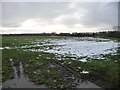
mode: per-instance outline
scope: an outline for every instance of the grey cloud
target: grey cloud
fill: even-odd
[[[0,27],[2,24],[2,3],[0,1]]]
[[[83,2],[75,3],[75,6],[76,7],[70,8],[70,5],[74,4],[74,3],[55,2],[26,2],[28,3],[22,2],[3,2],[3,8],[2,15],[3,20],[2,25],[6,27],[13,27],[18,26],[24,21],[28,19],[35,18],[41,18],[49,22],[53,22],[54,19],[62,15],[74,15],[74,13],[79,11],[81,10],[85,11],[84,13],[82,12],[84,15],[82,18],[78,19],[77,19],[73,17],[66,17],[61,23],[69,27],[70,26],[74,26],[76,24],[81,24],[85,26],[86,27],[97,27],[102,24],[110,25],[110,26],[114,25],[113,26],[117,24],[118,17],[117,2],[96,2],[98,3],[92,2]]]
[[[76,12],[80,10],[78,9],[82,9],[86,11],[85,13],[84,11],[84,16],[82,18],[78,19],[70,17],[68,17],[65,19],[64,19],[63,23],[69,25],[73,25],[78,23],[83,25],[87,27],[93,27],[97,26],[97,27],[103,24],[105,24],[111,26],[117,25],[118,17],[118,3],[116,2],[110,2],[112,3],[108,2],[110,3],[106,2],[107,3],[103,2],[101,3],[99,2],[91,2],[87,3],[78,3],[76,4],[76,8],[73,8],[73,10],[74,12],[70,14],[72,14]],[[82,12],[81,13],[82,15]]]
[[[87,15],[85,17],[83,21],[83,23],[87,25],[88,26],[92,26],[90,25],[94,26],[97,25],[97,26],[101,24],[102,24],[117,25],[118,15],[118,10],[117,3],[109,3],[105,5],[101,3],[94,3],[94,4],[90,6],[92,7],[88,7],[89,9],[87,10],[89,10]]]
[[[2,11],[3,17],[2,16],[3,20],[3,26],[11,26],[11,24],[16,24],[18,25],[19,23],[24,21],[25,20],[32,18],[43,18],[48,20],[54,18],[59,15],[63,13],[64,13],[64,9],[67,7],[67,3],[56,3],[46,2],[48,3],[44,2],[26,2],[28,3],[22,2],[24,3],[20,2],[16,3],[17,2],[7,2],[5,3],[4,1],[3,6],[3,13]]]

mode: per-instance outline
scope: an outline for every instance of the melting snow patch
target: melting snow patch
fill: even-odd
[[[83,71],[79,73],[87,74],[90,72],[86,71],[83,70]]]
[[[78,69],[81,69],[81,67],[78,67]]]
[[[83,58],[78,61],[84,62],[87,62],[86,58]]]
[[[10,47],[4,47],[4,49],[13,49]]]
[[[51,70],[47,70],[48,74],[50,71]]]
[[[106,41],[102,42],[92,41],[93,40],[89,41],[85,41],[87,40],[82,41],[78,40],[80,41],[76,40],[71,40],[67,39],[69,40],[65,39],[67,40],[63,40],[55,41],[55,42],[58,46],[57,48],[53,47],[53,49],[45,51],[47,52],[54,53],[63,54],[67,53],[65,54],[72,54],[70,55],[74,54],[78,56],[87,56],[92,57],[94,55],[106,54],[115,52],[116,51],[115,48],[118,47],[118,43],[113,41]],[[59,48],[59,45],[63,44],[61,45],[64,45]],[[82,61],[86,61],[84,58]],[[114,50],[111,50],[112,49]]]
[[[68,62],[68,64],[71,64],[71,62]]]
[[[26,67],[28,67],[28,64],[26,64]]]
[[[98,57],[97,59],[103,59],[104,60],[106,58],[102,57]]]
[[[2,47],[0,47],[0,50],[5,49]]]
[[[46,57],[46,59],[52,59],[50,57]]]
[[[43,55],[38,55],[41,56]]]
[[[36,74],[38,72],[34,71],[33,73]]]
[[[95,58],[102,59],[104,58],[100,57],[96,57],[97,55],[99,56],[101,54],[107,54],[111,53],[111,54],[116,52],[116,48],[117,48],[119,43],[108,39],[96,38],[86,37],[88,38],[83,37],[85,38],[80,38],[76,37],[78,38],[74,38],[58,39],[53,39],[55,40],[51,39],[45,40],[43,41],[46,42],[41,45],[40,46],[37,42],[37,44],[34,42],[33,44],[35,45],[30,46],[34,48],[30,49],[27,49],[34,52],[44,51],[43,52],[55,53],[56,55],[56,52],[59,56],[59,54],[66,55],[64,54],[69,55],[77,55],[74,57],[86,56],[92,58],[90,57],[97,59]],[[45,46],[48,45],[52,45],[52,49],[48,49],[48,47],[44,47],[43,49],[36,49],[33,47],[41,46]],[[80,61],[85,62],[87,62],[86,58],[82,58],[84,59],[80,59]],[[58,59],[61,60],[61,59],[62,58]],[[75,58],[70,58],[73,59]],[[25,47],[27,47],[26,45]]]
[[[39,57],[36,57],[36,59],[39,59]]]
[[[10,57],[10,61],[12,62],[13,61]]]

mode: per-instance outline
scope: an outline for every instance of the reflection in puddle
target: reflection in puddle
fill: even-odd
[[[47,86],[43,85],[38,86],[34,84],[31,82],[30,82],[29,78],[24,75],[24,72],[22,62],[20,62],[20,68],[19,66],[20,70],[20,75],[19,77],[17,71],[16,67],[14,67],[12,59],[10,59],[12,66],[14,70],[14,76],[15,74],[14,79],[10,80],[8,80],[4,83],[3,83],[2,87],[5,88],[47,88],[45,87]]]

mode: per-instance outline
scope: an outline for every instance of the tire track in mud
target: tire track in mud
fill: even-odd
[[[83,84],[81,75],[72,70],[72,68],[67,65],[64,64],[63,66],[62,63],[53,61],[54,60],[45,60],[49,65],[51,64],[55,66],[55,68],[56,68],[62,72],[63,73],[63,77],[64,79],[70,81],[66,84],[69,85],[66,87],[71,88],[86,88],[84,87],[93,88],[91,87],[96,88],[101,88],[96,85],[90,82],[85,83],[85,81]],[[35,85],[34,83],[30,82],[29,78],[25,76],[24,71],[23,64],[21,61],[19,64],[19,71],[18,73],[17,67],[14,66],[14,63],[12,59],[10,59],[12,67],[13,67],[14,71],[14,79],[10,80],[8,80],[4,83],[3,84],[3,88],[48,88],[44,85]],[[20,71],[20,76],[19,74]]]
[[[67,76],[66,74],[67,77],[65,78],[71,78],[69,79],[73,81],[70,81],[70,88],[99,88],[100,90],[104,90],[102,88],[98,86],[93,83],[91,83],[91,82],[84,79],[84,77],[83,79],[81,75],[76,72],[70,67],[69,66],[69,65],[62,64],[58,62],[51,62],[49,59],[50,63],[51,63],[56,66],[62,69],[67,72]],[[72,76],[69,76],[70,75]]]
[[[19,70],[20,74],[20,76],[17,69],[18,68],[14,66],[14,63],[12,59],[10,59],[12,67],[13,67],[14,73],[14,79],[5,81],[2,85],[2,88],[48,88],[44,85],[38,85],[40,86],[33,84],[35,83],[30,82],[29,78],[24,75],[24,71],[23,66],[21,61],[19,64],[19,68],[20,72]]]

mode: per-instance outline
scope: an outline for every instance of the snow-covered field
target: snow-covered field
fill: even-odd
[[[90,57],[94,55],[106,54],[111,53],[115,53],[116,51],[117,46],[118,48],[118,42],[107,39],[95,38],[73,38],[75,39],[71,38],[73,39],[67,38],[69,39],[64,39],[48,40],[52,43],[47,44],[43,44],[44,47],[44,45],[47,46],[53,45],[53,47],[51,49],[47,48],[43,50],[41,49],[29,49],[32,51],[43,51],[52,53],[65,54],[71,55],[82,56],[86,56]],[[40,45],[38,44],[37,44],[38,46]]]
[[[68,37],[70,38],[53,39],[49,38],[51,39],[47,39],[40,41],[42,40],[38,40],[30,42],[30,44],[28,44],[28,43],[20,47],[14,47],[16,49],[20,48],[30,51],[38,52],[41,51],[52,53],[63,54],[68,55],[72,55],[80,57],[81,56],[85,56],[90,57],[97,56],[103,54],[109,54],[109,53],[113,54],[115,53],[119,43],[115,41],[107,39],[100,38],[84,37],[83,38],[79,37]],[[13,47],[2,47],[0,49],[13,49]],[[85,61],[84,59],[83,61]]]
[[[59,46],[52,48],[54,49],[50,49],[46,51],[48,52],[55,53],[63,54],[67,53],[65,54],[74,54],[78,56],[86,56],[97,55],[110,53],[115,52],[115,49],[118,45],[118,43],[111,41],[103,42],[89,41],[79,41],[65,40],[64,41],[62,40],[54,42]]]

